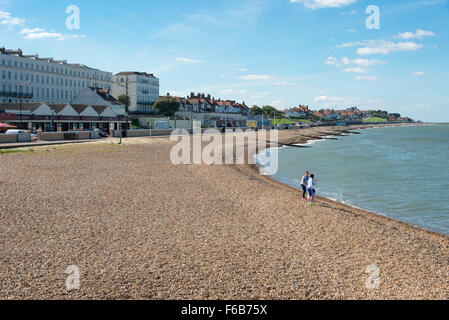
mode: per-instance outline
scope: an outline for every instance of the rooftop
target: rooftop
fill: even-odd
[[[28,59],[38,61],[49,62],[58,64],[62,65],[78,67],[91,70],[97,71],[101,71],[101,70],[89,67],[85,65],[77,63],[68,63],[67,60],[56,60],[53,58],[41,58],[38,54],[30,55],[24,55],[22,49],[13,50],[2,47],[1,49],[0,47],[0,54],[9,55]]]
[[[121,72],[114,75],[116,76],[131,75],[135,75],[147,77],[152,78],[157,78],[153,75],[155,74],[149,74],[145,72],[129,71],[124,71],[126,72]]]

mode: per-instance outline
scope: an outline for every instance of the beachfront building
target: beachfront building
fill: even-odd
[[[210,95],[206,95],[203,93],[191,93],[188,97],[184,98],[180,97],[175,97],[180,103],[180,110],[176,114],[177,116],[185,118],[192,118],[197,121],[201,121],[203,126],[210,127],[245,127],[249,114],[249,109],[245,102],[239,103],[233,100],[228,100],[216,99]],[[167,96],[171,96],[168,93]]]
[[[130,99],[129,112],[132,114],[148,114],[152,113],[154,104],[159,98],[159,79],[152,74],[150,74],[143,72],[121,72],[113,76],[112,91],[112,95],[117,99],[122,95],[128,95]]]
[[[58,104],[69,103],[84,89],[88,87],[96,87],[106,90],[111,89],[112,81],[112,73],[88,67],[81,64],[73,64],[69,63],[65,60],[56,60],[52,58],[41,58],[38,54],[32,55],[24,55],[21,49],[15,50],[9,50],[4,48],[0,48],[0,103],[43,102],[49,104]]]
[[[30,130],[34,132],[39,129],[45,131],[62,131],[79,130],[100,129],[104,131],[123,129],[127,127],[128,122],[125,113],[125,107],[110,95],[108,90],[96,88],[86,88],[78,96],[73,99],[74,103],[58,104],[48,104],[44,102],[1,103],[0,104],[0,113],[2,121],[22,129]]]
[[[289,109],[285,109],[284,112],[285,116],[288,117],[295,117],[299,118],[306,117],[312,115],[312,111],[306,106],[301,105],[298,107],[294,107]]]

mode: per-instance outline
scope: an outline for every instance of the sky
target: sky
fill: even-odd
[[[0,45],[10,49],[22,48],[25,54],[38,54],[42,57],[53,57],[111,72],[134,71],[153,73],[160,79],[160,94],[185,96],[192,92],[202,92],[218,98],[235,100],[250,105],[272,105],[281,110],[300,105],[308,105],[311,109],[358,107],[362,109],[386,110],[424,121],[449,122],[449,0],[255,0],[127,1],[126,5],[117,1],[57,0],[42,1],[28,0],[0,0]],[[79,10],[79,30],[66,22],[70,15],[65,12],[69,6],[77,6]],[[378,20],[375,11],[369,10],[374,5],[378,10]]]

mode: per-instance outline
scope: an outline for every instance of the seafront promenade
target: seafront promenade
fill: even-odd
[[[323,199],[314,208],[301,201],[298,191],[261,176],[249,165],[173,165],[170,161],[170,151],[173,145],[168,138],[135,138],[124,140],[124,145],[117,145],[115,139],[52,148],[36,147],[33,153],[26,151],[0,155],[0,167],[4,187],[0,204],[0,298],[7,299],[113,299],[415,299],[449,299],[449,238],[413,227],[390,219]],[[279,132],[280,144],[304,143],[315,138],[357,128],[326,127]],[[68,266],[77,266],[80,271],[80,289],[68,291],[66,286]],[[379,287],[368,289],[370,273],[366,273],[372,265],[379,269]]]

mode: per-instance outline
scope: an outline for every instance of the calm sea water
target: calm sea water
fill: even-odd
[[[449,235],[449,125],[381,128],[362,130],[360,135],[351,135],[332,140],[316,141],[309,144],[309,148],[284,148],[279,150],[279,171],[274,178],[281,182],[299,188],[299,182],[306,169],[315,174],[318,182],[317,194],[362,208],[430,230]]]

